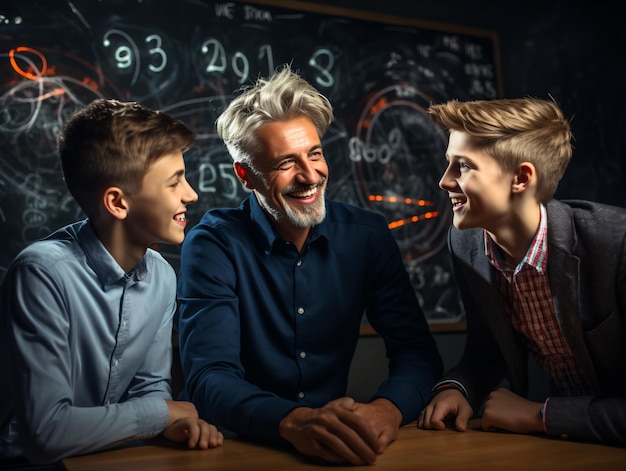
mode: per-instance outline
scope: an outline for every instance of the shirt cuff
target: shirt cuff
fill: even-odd
[[[456,380],[448,379],[447,380],[443,380],[435,384],[431,390],[431,398],[434,392],[435,393],[438,388],[444,385],[453,385],[457,386],[459,391],[464,395],[467,400],[468,398],[468,393],[466,389],[463,385],[463,384]]]
[[[549,403],[550,398],[548,397],[543,404],[541,408],[541,416],[544,433],[548,434],[547,433],[546,421],[547,411],[548,401]]]

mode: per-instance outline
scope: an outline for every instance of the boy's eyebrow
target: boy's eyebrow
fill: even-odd
[[[180,169],[176,171],[171,175],[170,175],[169,179],[179,178],[185,175],[185,169]]]
[[[446,153],[445,156],[446,160],[454,159],[456,160],[463,159],[470,160],[472,159],[465,154],[454,153],[450,154],[451,153]]]

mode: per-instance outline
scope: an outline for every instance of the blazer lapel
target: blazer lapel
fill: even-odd
[[[556,316],[562,332],[586,378],[593,379],[593,386],[597,391],[599,387],[596,380],[597,376],[584,338],[580,308],[580,260],[573,253],[576,240],[570,217],[561,203],[553,202],[547,206],[548,214],[548,272]]]

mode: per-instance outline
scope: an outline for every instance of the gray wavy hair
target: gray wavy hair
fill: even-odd
[[[223,140],[234,162],[246,163],[250,168],[254,168],[253,156],[262,150],[256,136],[257,131],[268,123],[292,119],[304,115],[311,119],[320,137],[324,135],[333,120],[333,110],[329,100],[287,65],[283,65],[268,79],[259,78],[253,86],[241,89],[242,93],[234,99],[216,121],[217,133]]]

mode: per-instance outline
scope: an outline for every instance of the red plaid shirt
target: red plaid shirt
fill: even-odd
[[[553,392],[564,395],[580,395],[590,393],[590,389],[560,329],[555,313],[547,269],[548,252],[547,239],[547,220],[545,206],[540,206],[540,225],[534,239],[522,261],[515,267],[506,263],[501,250],[490,237],[487,231],[484,232],[485,252],[491,264],[495,267],[499,290],[504,300],[505,309],[515,329],[522,335],[527,347],[536,360],[549,374],[556,390]]]

